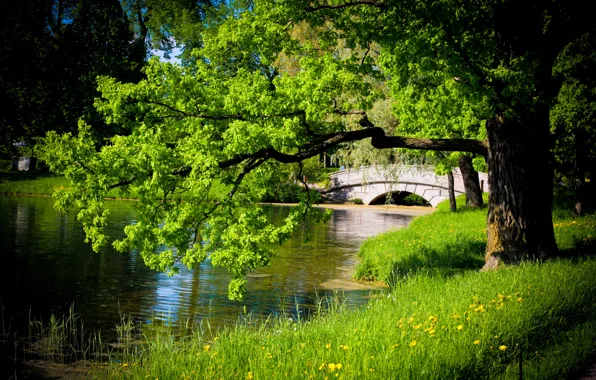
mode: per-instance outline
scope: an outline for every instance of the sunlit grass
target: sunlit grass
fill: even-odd
[[[375,297],[365,309],[347,310],[336,304],[329,310],[322,308],[316,317],[303,321],[272,319],[256,327],[243,324],[211,334],[198,332],[184,338],[177,338],[166,330],[149,337],[141,356],[129,356],[99,376],[109,378],[194,378],[315,379],[335,378],[482,379],[519,378],[520,366],[525,379],[567,378],[582,369],[596,349],[596,260],[588,256],[593,252],[594,215],[576,219],[560,210],[555,222],[556,235],[563,253],[575,257],[542,263],[526,263],[487,273],[477,271],[483,260],[486,210],[463,210],[453,215],[442,204],[435,214],[419,218],[407,229],[387,233],[369,240],[361,248],[365,258],[389,249],[393,256],[375,262],[380,277],[393,285],[391,292]]]
[[[296,379],[313,378],[409,378],[432,379],[459,378],[489,379],[516,376],[521,358],[530,378],[554,378],[573,370],[596,347],[594,322],[596,317],[596,260],[583,259],[575,262],[562,260],[541,264],[528,264],[488,273],[472,271],[446,280],[438,277],[418,276],[397,284],[393,292],[374,298],[366,308],[349,311],[337,307],[310,320],[298,321],[281,318],[269,321],[256,328],[243,324],[223,330],[214,335],[199,332],[178,340],[166,330],[151,336],[140,356],[130,355],[98,376],[110,378],[251,378],[259,379],[284,378]],[[554,364],[545,362],[545,358],[551,358],[564,349],[566,359]]]

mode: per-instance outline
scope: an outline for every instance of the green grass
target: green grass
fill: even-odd
[[[0,194],[12,194],[35,195],[46,195],[50,196],[56,188],[68,186],[68,182],[64,177],[42,172],[0,172]]]
[[[418,276],[398,284],[392,292],[372,300],[367,308],[348,311],[339,306],[308,321],[271,320],[257,328],[244,324],[222,331],[216,336],[201,332],[179,339],[166,331],[151,335],[138,355],[125,357],[122,363],[112,365],[107,372],[98,373],[99,378],[163,379],[184,378],[249,378],[262,379],[285,378],[293,379],[339,377],[349,379],[360,378],[479,379],[516,378],[521,356],[527,379],[544,379],[563,378],[576,369],[596,348],[596,259],[582,259],[577,261],[563,260],[540,264],[528,264],[488,273],[472,271],[446,279],[437,277]]]
[[[449,213],[447,204],[441,204],[435,213],[417,219],[406,229],[389,232],[367,240],[360,249],[361,260],[356,276],[384,281],[393,286],[391,291],[373,298],[366,308],[347,310],[332,299],[330,308],[322,307],[317,317],[298,321],[285,318],[254,322],[248,315],[245,322],[219,331],[209,329],[208,322],[186,334],[168,329],[143,328],[144,339],[133,343],[128,338],[127,349],[117,354],[113,353],[111,363],[93,373],[97,378],[162,379],[199,379],[240,378],[269,379],[339,378],[470,379],[518,379],[521,360],[524,379],[565,379],[573,376],[594,358],[596,351],[596,259],[590,257],[596,248],[596,214],[574,219],[562,196],[555,196],[557,206],[553,212],[556,238],[565,258],[544,263],[529,263],[480,274],[486,241],[486,209],[472,210],[464,208],[460,197],[458,213]],[[43,331],[49,331],[41,341],[65,335],[59,331],[54,335],[51,322]],[[33,181],[49,181],[50,186],[55,186],[60,177],[43,176]],[[64,347],[63,340],[44,349],[52,355],[51,347]]]
[[[483,266],[486,243],[486,220],[487,208],[471,209],[464,206],[465,201],[464,197],[457,197],[458,211],[454,213],[450,212],[448,202],[441,203],[433,214],[417,218],[405,229],[387,232],[369,239],[362,244],[359,254],[361,260],[356,270],[356,278],[382,281],[391,285],[403,278],[420,273],[443,276],[449,276],[469,270],[479,269]],[[593,247],[596,243],[596,214],[593,213],[577,219],[572,213],[573,205],[558,199],[573,199],[560,194],[563,190],[557,189],[553,216],[554,230],[558,245],[564,255],[573,256],[578,249]]]
[[[68,188],[70,185],[67,179],[62,176],[55,175],[47,172],[0,172],[0,194],[35,195],[51,196],[57,188]],[[135,199],[139,198],[137,193],[133,191],[126,193],[117,188],[110,190],[107,194],[107,198],[112,199]],[[229,191],[230,187],[216,182],[211,189],[211,195],[219,194],[225,194]]]
[[[518,379],[521,360],[524,379],[562,379],[574,376],[592,359],[596,349],[596,259],[589,256],[594,250],[594,234],[596,223],[594,215],[574,219],[560,209],[554,225],[562,252],[572,258],[555,260],[545,263],[529,263],[484,273],[476,271],[482,264],[486,210],[461,209],[456,213],[449,213],[442,204],[436,213],[419,218],[407,229],[387,233],[369,240],[362,246],[363,265],[378,272],[372,277],[390,282],[394,286],[390,292],[373,298],[366,308],[346,310],[335,301],[330,309],[322,308],[316,317],[301,322],[282,318],[254,323],[244,323],[216,332],[203,329],[181,338],[168,331],[151,332],[137,354],[127,356],[96,375],[100,378],[161,379],[186,378],[323,379],[327,378],[430,379]],[[366,263],[367,256],[381,253],[383,258]]]

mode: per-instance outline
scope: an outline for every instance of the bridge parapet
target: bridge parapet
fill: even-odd
[[[433,166],[400,165],[391,167],[381,166],[370,166],[336,172],[330,175],[331,188],[326,191],[327,196],[337,201],[346,201],[358,198],[362,199],[365,204],[369,204],[378,198],[392,192],[404,191],[416,194],[424,198],[434,207],[443,200],[448,199],[448,177],[435,175]],[[465,193],[462,176],[459,169],[454,169],[454,190],[457,195]],[[483,191],[488,191],[488,179],[486,173],[478,173]]]

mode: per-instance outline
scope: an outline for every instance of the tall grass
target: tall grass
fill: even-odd
[[[142,354],[129,356],[106,372],[97,375],[101,378],[159,379],[186,378],[244,378],[267,379],[339,378],[486,379],[518,377],[520,359],[527,378],[550,379],[568,375],[576,369],[596,347],[596,259],[582,259],[574,261],[563,260],[540,264],[530,263],[490,273],[469,272],[446,279],[432,276],[417,276],[397,284],[393,291],[373,299],[366,308],[347,311],[340,305],[304,322],[281,318],[269,320],[255,328],[244,324],[221,330],[217,337],[200,332],[178,339],[167,331],[160,331],[147,340]],[[564,351],[563,360],[545,363],[545,358],[553,358]]]

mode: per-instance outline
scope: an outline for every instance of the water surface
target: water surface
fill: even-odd
[[[167,320],[172,323],[182,322],[190,318],[199,321],[207,317],[213,325],[234,323],[244,310],[255,315],[279,314],[282,306],[296,318],[296,312],[308,314],[316,299],[330,292],[329,285],[349,281],[357,258],[357,250],[363,239],[389,229],[403,227],[411,221],[412,216],[373,210],[334,210],[331,221],[325,225],[313,226],[309,229],[310,240],[305,242],[303,231],[282,246],[270,266],[252,272],[248,277],[247,293],[243,302],[234,302],[227,299],[227,287],[229,276],[225,269],[212,267],[208,261],[191,270],[182,267],[179,274],[172,277],[148,269],[138,255],[133,252],[122,254],[108,247],[100,254],[93,253],[89,245],[84,242],[84,235],[74,213],[60,214],[53,209],[51,197],[31,197],[0,196],[0,239],[1,245],[0,294],[4,318],[15,328],[24,328],[30,318],[47,319],[51,313],[65,314],[72,303],[88,326],[105,330],[112,330],[123,314],[145,322],[157,319]],[[135,219],[134,202],[112,201],[109,205],[111,213],[107,233],[113,237],[121,236],[123,227]],[[351,305],[360,305],[367,301],[370,290],[339,290]],[[287,214],[287,207],[271,206],[267,209],[271,220],[277,221]]]

